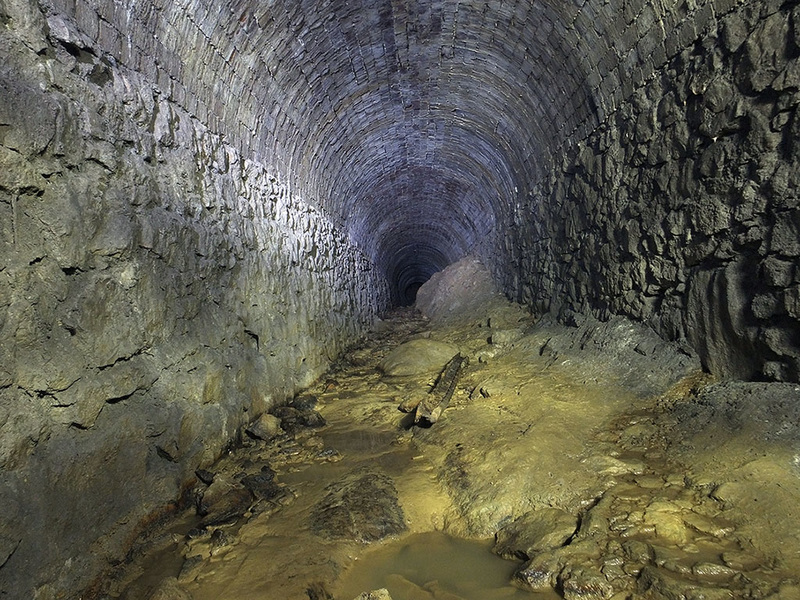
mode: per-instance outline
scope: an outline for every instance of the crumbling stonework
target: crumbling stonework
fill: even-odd
[[[674,57],[588,137],[557,159],[515,216],[511,248],[522,275],[517,285],[519,297],[542,311],[586,311],[606,319],[612,314],[623,314],[648,323],[668,339],[685,339],[699,354],[707,368],[722,377],[792,381],[800,380],[800,192],[800,38],[800,8],[754,1],[710,23],[694,43]]]
[[[50,598],[80,587],[113,560],[144,517],[177,498],[195,470],[217,458],[243,425],[318,377],[336,355],[368,326],[387,300],[386,286],[367,260],[325,214],[297,197],[263,165],[252,161],[167,98],[142,75],[115,64],[94,48],[65,20],[45,17],[27,4],[2,5],[0,43],[0,269],[0,596]]]

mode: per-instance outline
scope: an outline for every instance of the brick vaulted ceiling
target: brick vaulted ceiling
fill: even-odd
[[[123,64],[152,76],[164,92],[253,158],[266,164],[301,197],[325,210],[381,267],[399,294],[467,252],[498,246],[497,234],[541,170],[564,143],[585,136],[676,50],[686,45],[720,6],[691,0],[448,0],[237,0],[211,3],[187,0],[56,0],[58,10],[73,13],[83,33]]]

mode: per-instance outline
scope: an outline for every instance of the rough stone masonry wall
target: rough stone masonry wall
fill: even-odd
[[[751,2],[710,23],[693,45],[675,56],[584,141],[573,146],[538,185],[529,203],[516,212],[514,253],[522,277],[516,285],[520,298],[544,311],[589,311],[602,318],[619,313],[650,323],[662,336],[689,341],[712,372],[727,377],[800,381],[800,43],[800,7],[792,2]]]
[[[142,519],[178,496],[195,469],[217,458],[242,425],[317,377],[335,355],[371,322],[388,293],[367,262],[325,216],[296,198],[262,166],[251,162],[162,95],[141,75],[117,66],[87,42],[66,19],[44,16],[23,0],[0,1],[0,413],[0,597],[48,599],[67,595],[90,583],[87,579],[114,560]]]

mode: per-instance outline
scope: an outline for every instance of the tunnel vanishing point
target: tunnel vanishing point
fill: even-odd
[[[470,253],[482,259],[505,294],[539,314],[631,317],[699,356],[707,370],[722,378],[796,382],[800,380],[800,9],[797,0],[232,0],[214,3],[172,0],[0,0],[0,587],[0,597],[50,599],[76,593],[117,556],[143,521],[180,495],[196,468],[212,463],[244,424],[312,382],[389,307],[413,302],[415,289],[433,273]]]

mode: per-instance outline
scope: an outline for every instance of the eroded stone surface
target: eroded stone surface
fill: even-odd
[[[618,313],[647,322],[666,339],[686,339],[699,354],[705,366],[720,377],[792,381],[800,379],[800,347],[795,333],[799,325],[796,308],[800,222],[800,206],[797,192],[800,59],[797,43],[788,33],[797,21],[797,7],[772,3],[728,4],[689,47],[674,46],[663,68],[612,113],[587,138],[575,143],[564,155],[556,154],[526,203],[508,221],[513,255],[523,264],[523,275],[507,271],[507,281],[524,301],[567,317],[570,311],[590,313],[604,320]]]
[[[154,519],[191,484],[195,470],[216,460],[245,423],[312,382],[363,331],[387,297],[385,286],[330,216],[297,197],[268,165],[237,149],[184,106],[164,95],[156,82],[134,64],[112,60],[71,17],[29,2],[16,1],[0,5],[0,260],[0,498],[0,539],[13,541],[0,544],[0,593],[19,598],[70,596],[126,553],[124,546],[145,519]]]
[[[290,500],[243,514],[238,535],[226,540],[215,555],[211,532],[187,543],[184,584],[195,600],[248,591],[253,581],[266,582],[288,599],[305,600],[308,582],[319,581],[334,591],[338,575],[367,551],[357,539],[370,537],[369,517],[404,523],[390,538],[437,529],[461,537],[495,537],[495,551],[517,562],[513,588],[496,590],[498,597],[524,598],[528,589],[549,598],[694,597],[791,597],[796,582],[799,531],[791,517],[800,497],[795,462],[797,431],[780,425],[796,391],[787,383],[715,384],[679,346],[665,344],[645,329],[620,319],[604,324],[578,314],[570,328],[545,320],[519,322],[527,335],[484,362],[470,362],[448,409],[432,429],[416,429],[396,409],[397,393],[426,382],[388,377],[372,368],[408,338],[428,330],[431,339],[454,343],[465,355],[480,354],[490,347],[485,315],[499,307],[492,302],[474,321],[443,329],[407,312],[386,320],[397,325],[394,335],[384,325],[363,348],[351,350],[336,368],[311,390],[328,425],[322,429],[304,428],[268,442],[247,438],[249,445],[227,459],[226,471],[256,474],[267,459]],[[394,597],[446,598],[453,590],[430,581],[415,581],[392,569],[385,585]],[[746,400],[755,393],[763,399],[760,405]],[[494,593],[481,589],[480,600]]]

